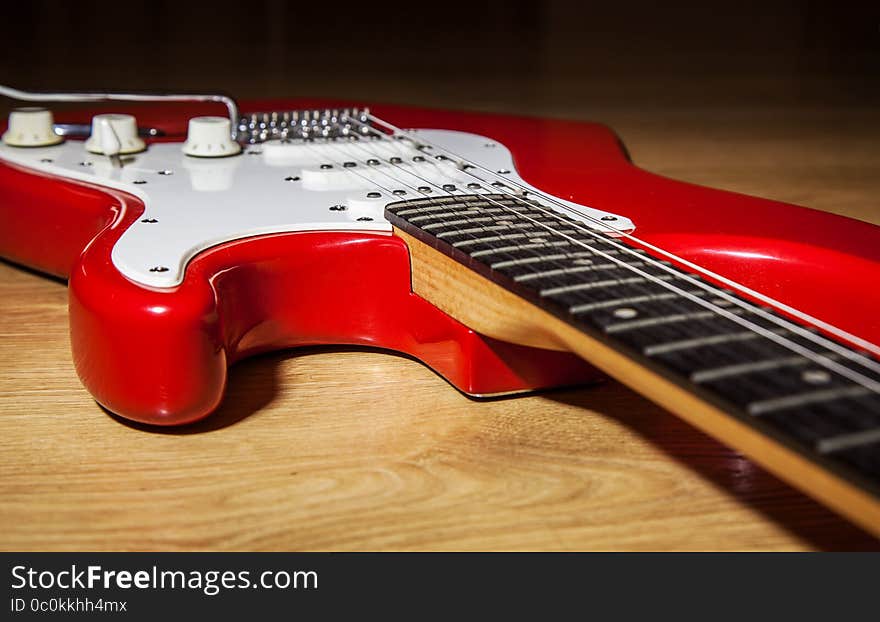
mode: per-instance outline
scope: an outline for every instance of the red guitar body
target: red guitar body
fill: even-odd
[[[111,262],[110,252],[120,235],[144,212],[140,200],[123,192],[44,175],[0,162],[0,254],[14,262],[69,280],[71,340],[75,365],[84,384],[99,403],[114,413],[143,423],[170,425],[192,422],[210,414],[222,400],[229,367],[244,357],[275,349],[318,344],[345,344],[378,347],[406,353],[424,362],[460,390],[471,395],[492,395],[589,382],[599,374],[571,354],[506,344],[478,335],[411,292],[408,248],[400,238],[383,234],[334,232],[273,234],[228,242],[204,251],[188,264],[183,284],[171,289],[151,289],[128,280]],[[372,112],[398,126],[462,130],[491,137],[511,149],[519,173],[534,186],[559,197],[626,216],[635,222],[639,238],[874,343],[880,342],[880,227],[806,208],[696,186],[661,177],[634,167],[613,131],[596,124],[382,106]],[[161,106],[136,108],[139,122],[165,131],[163,140],[183,141],[189,117],[218,112],[213,106]],[[325,106],[328,101],[250,101],[242,111]]]

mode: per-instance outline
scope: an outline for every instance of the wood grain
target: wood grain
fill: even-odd
[[[878,541],[741,457],[615,382],[589,388],[492,401],[466,399],[420,363],[384,352],[322,348],[283,352],[243,362],[233,370],[227,401],[214,417],[185,429],[157,431],[121,422],[98,407],[79,384],[70,361],[64,284],[7,264],[0,264],[0,543],[3,550],[279,550],[548,549],[753,550],[878,549]],[[880,224],[877,113],[869,110],[784,108],[672,110],[572,107],[560,102],[547,110],[549,114],[593,117],[616,127],[639,165],[670,176],[848,214]]]

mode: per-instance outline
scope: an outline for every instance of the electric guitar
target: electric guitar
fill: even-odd
[[[57,120],[47,108],[24,107],[11,112],[0,150],[0,254],[11,261],[68,279],[71,342],[77,373],[98,403],[125,418],[156,425],[182,425],[209,416],[222,400],[229,365],[256,352],[314,344],[370,345],[412,354],[468,396],[493,396],[590,382],[609,374],[880,536],[880,227],[827,213],[673,181],[636,168],[612,131],[598,124],[386,106],[364,107],[308,100],[237,103],[227,96],[118,93],[32,93],[0,86],[0,94],[26,101],[123,101],[112,113],[68,112]]]

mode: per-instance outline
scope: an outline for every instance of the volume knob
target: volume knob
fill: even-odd
[[[86,151],[97,154],[105,154],[105,145],[117,143],[110,137],[105,137],[103,132],[112,131],[119,143],[119,154],[128,154],[140,152],[146,149],[146,143],[138,136],[136,120],[133,115],[112,113],[96,115],[92,118],[91,136],[85,142]]]
[[[38,107],[25,107],[12,110],[9,115],[7,131],[2,135],[2,142],[8,145],[16,147],[34,147],[54,145],[62,142],[63,137],[55,133],[53,128],[54,120],[51,111]]]
[[[183,146],[183,153],[189,156],[211,158],[231,156],[240,153],[242,147],[231,138],[231,123],[229,118],[214,116],[205,116],[189,119],[187,139]]]

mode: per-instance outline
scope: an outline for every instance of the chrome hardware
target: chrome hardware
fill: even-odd
[[[69,137],[88,137],[91,133],[91,125],[84,123],[54,123],[54,132],[60,136]],[[165,136],[165,132],[157,128],[149,127],[137,127],[137,135],[143,138],[150,137],[158,137]]]
[[[369,110],[365,108],[347,108],[316,110],[312,109],[258,112],[241,116],[237,122],[238,141],[244,144],[256,144],[275,139],[279,139],[283,141],[324,139],[335,140],[346,138],[355,139],[368,136],[372,129],[369,119]]]

